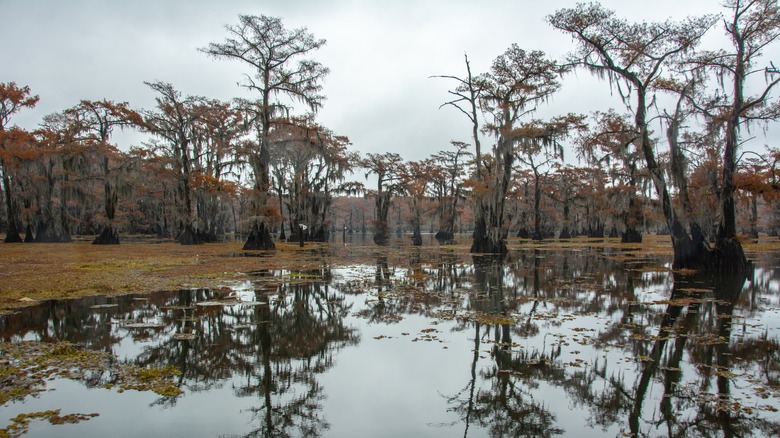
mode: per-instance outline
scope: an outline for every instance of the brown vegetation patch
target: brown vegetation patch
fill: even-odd
[[[296,242],[279,242],[275,251],[242,251],[242,242],[184,246],[174,242],[144,241],[102,246],[83,241],[65,244],[0,244],[0,311],[28,305],[47,299],[57,299],[96,295],[111,295],[191,288],[219,288],[232,281],[248,280],[254,274],[264,271],[303,271],[358,264],[373,265],[382,261],[391,266],[409,265],[410,256],[422,263],[443,257],[458,263],[471,263],[473,259],[469,251],[468,239],[463,239],[457,245],[412,247],[386,247],[307,242],[302,249]],[[536,249],[548,251],[563,251],[602,248],[606,251],[617,250],[630,251],[630,259],[642,260],[653,255],[671,255],[671,243],[668,236],[645,235],[642,245],[621,244],[619,239],[609,238],[602,239],[580,238],[536,242],[519,239],[509,239],[509,252]],[[753,252],[780,250],[780,242],[763,242],[759,244],[746,242],[745,250]],[[288,273],[301,279],[304,274]]]
[[[250,257],[229,256],[241,253],[241,242],[185,246],[174,243],[131,243],[103,246],[82,242],[63,244],[0,244],[0,309],[9,309],[27,305],[43,300],[98,295],[113,295],[127,293],[139,293],[186,288],[217,288],[229,281],[247,279],[247,273],[261,269],[316,269],[322,267],[322,260],[316,253],[300,251],[297,246],[280,244],[280,250],[272,252],[253,251]]]

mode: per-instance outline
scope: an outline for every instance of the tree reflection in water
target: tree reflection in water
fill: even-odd
[[[713,278],[665,272],[652,261],[625,263],[626,269],[615,269],[611,254],[602,258],[555,253],[544,254],[535,249],[505,263],[475,259],[474,294],[486,296],[472,304],[476,311],[515,316],[510,323],[485,324],[471,321],[461,323],[459,330],[473,332],[474,340],[470,379],[466,387],[447,401],[465,425],[464,436],[468,436],[472,423],[488,429],[491,436],[550,436],[566,432],[556,425],[556,415],[566,415],[558,408],[552,409],[541,386],[561,387],[576,406],[590,411],[589,426],[606,430],[618,426],[626,436],[727,436],[780,435],[780,422],[756,414],[762,410],[773,412],[775,408],[755,400],[778,396],[780,346],[774,337],[744,333],[733,340],[734,307],[753,308],[740,303],[746,278]],[[556,344],[538,343],[556,327],[566,326],[564,315],[595,316],[612,321],[600,328],[573,327],[574,334]],[[574,343],[593,348],[590,361],[565,361],[562,346]],[[758,278],[748,287],[749,300],[755,304],[755,296],[767,294],[770,280]],[[492,365],[480,361],[480,342],[492,342]],[[649,295],[652,290],[669,290],[667,297]],[[514,277],[513,290],[508,291],[505,282]],[[576,336],[584,331],[593,332],[594,336]],[[777,274],[766,273],[765,277],[773,279]],[[736,384],[741,393],[732,394]],[[506,299],[514,293],[514,301]]]
[[[374,325],[386,330],[408,331],[407,320],[435,322],[437,335],[449,349],[462,348],[457,360],[463,362],[461,380],[445,393],[432,385],[412,389],[444,394],[437,409],[450,415],[440,435],[487,436],[531,436],[578,435],[572,423],[611,435],[656,436],[721,436],[780,435],[780,422],[772,411],[780,394],[780,347],[773,322],[762,323],[770,308],[780,308],[780,273],[774,255],[760,261],[752,278],[710,278],[668,271],[666,259],[602,247],[571,250],[533,248],[513,251],[507,259],[468,255],[443,247],[437,250],[414,248],[395,253],[368,248],[352,256],[373,261],[333,270],[255,272],[255,281],[218,291],[190,290],[155,294],[143,297],[90,298],[80,301],[50,302],[0,319],[0,335],[6,342],[67,340],[93,349],[110,352],[140,367],[177,367],[183,395],[159,398],[156,403],[172,407],[190,395],[229,387],[234,397],[251,400],[249,436],[320,436],[330,429],[325,399],[330,389],[321,384],[323,373],[336,369],[334,358],[346,346],[355,346],[361,355],[366,346],[356,325]],[[393,344],[372,344],[376,349],[391,345],[398,361],[419,361],[411,342],[396,335]],[[110,382],[111,375],[85,382],[93,388]],[[570,421],[573,411],[586,418],[580,423]],[[457,370],[460,363],[449,362],[443,366]],[[136,346],[131,355],[125,351],[129,343]]]
[[[231,381],[237,397],[255,397],[259,404],[252,409],[258,425],[247,434],[253,436],[318,436],[329,427],[319,404],[325,395],[316,377],[333,366],[333,357],[340,348],[360,342],[359,333],[343,322],[351,309],[342,295],[321,279],[330,277],[328,271],[274,272],[270,277],[280,280],[243,295],[251,301],[238,302],[224,293],[199,290],[150,295],[148,300],[130,297],[86,299],[87,306],[96,306],[106,311],[84,312],[84,304],[61,302],[24,310],[12,318],[3,319],[0,326],[5,342],[33,337],[45,341],[67,340],[99,350],[112,351],[126,334],[129,322],[154,322],[147,328],[129,329],[132,340],[144,342],[141,352],[130,361],[137,366],[162,368],[172,364],[181,372],[177,386],[193,392],[207,391]],[[160,398],[155,404],[174,405],[180,396]],[[92,386],[108,383],[100,380]]]
[[[469,382],[465,389],[455,396],[448,398],[452,411],[456,412],[465,424],[464,437],[468,435],[472,422],[488,430],[491,436],[530,436],[539,437],[556,435],[564,432],[555,425],[556,415],[544,404],[535,400],[531,391],[539,386],[537,380],[545,380],[544,373],[563,371],[544,364],[553,363],[541,352],[514,354],[513,330],[518,328],[516,324],[504,323],[490,325],[477,322],[472,323],[474,331],[474,352],[470,369],[471,373]],[[483,299],[475,301],[475,310],[506,316],[512,309],[505,290],[506,273],[503,258],[479,256],[474,258],[474,285]],[[480,377],[491,385],[478,388],[477,371],[480,358],[480,343],[483,337],[479,330],[484,326],[484,337],[493,332],[492,365],[481,368]],[[514,332],[521,336],[535,330],[528,330],[528,326],[534,324],[529,321]],[[538,271],[534,268],[532,288],[538,293]]]

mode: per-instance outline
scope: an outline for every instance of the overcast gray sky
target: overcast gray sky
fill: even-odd
[[[154,107],[154,93],[142,82],[159,80],[172,83],[181,93],[223,99],[249,95],[235,84],[252,71],[241,63],[209,58],[197,49],[226,38],[225,25],[237,23],[238,14],[280,16],[287,28],[307,27],[316,37],[326,39],[328,44],[313,56],[332,70],[324,83],[325,104],[317,117],[321,124],[351,139],[354,149],[362,153],[394,151],[407,160],[418,160],[449,147],[450,140],[470,141],[470,122],[454,108],[440,108],[454,82],[429,77],[440,74],[464,76],[464,53],[468,53],[474,73],[486,72],[492,60],[514,43],[527,50],[540,49],[559,59],[573,47],[570,39],[546,24],[545,17],[560,8],[576,6],[575,0],[397,0],[393,1],[325,0],[132,0],[0,0],[0,82],[14,81],[29,87],[42,98],[35,110],[23,112],[13,120],[21,126],[34,129],[45,115],[76,105],[80,99],[127,101],[136,109]],[[605,0],[601,4],[632,20],[660,20],[722,11],[718,0]],[[620,104],[615,100],[609,102],[609,86],[583,72],[567,77],[562,91],[550,102],[544,113],[589,112]],[[139,136],[116,136],[121,148],[140,141]],[[712,30],[713,35],[722,36],[721,27]]]

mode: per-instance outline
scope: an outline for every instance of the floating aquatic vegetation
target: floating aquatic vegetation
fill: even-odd
[[[74,424],[99,416],[97,413],[85,414],[72,414],[60,415],[61,409],[21,414],[11,418],[11,424],[4,429],[0,429],[0,438],[11,437],[18,437],[24,434],[28,431],[30,423],[34,420],[47,420],[51,425]]]

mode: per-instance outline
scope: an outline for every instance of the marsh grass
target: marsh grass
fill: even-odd
[[[410,254],[414,254],[422,262],[444,255],[460,262],[469,263],[473,261],[466,238],[454,245],[413,247],[408,245],[396,246],[353,245],[340,243],[307,243],[302,249],[297,243],[279,242],[275,251],[243,251],[241,242],[184,246],[173,242],[133,241],[117,245],[93,245],[85,241],[63,244],[0,244],[0,311],[30,305],[43,300],[81,297],[95,295],[112,295],[196,288],[219,288],[232,281],[243,281],[260,271],[307,271],[342,265],[373,264],[380,258],[395,266],[409,263]],[[641,260],[651,256],[672,254],[669,236],[646,235],[643,244],[621,244],[619,239],[577,238],[536,242],[525,239],[510,238],[508,242],[510,252],[534,250],[550,252],[599,248],[609,257],[625,260]],[[780,251],[780,239],[764,237],[759,241],[744,239],[743,244],[747,253]]]

